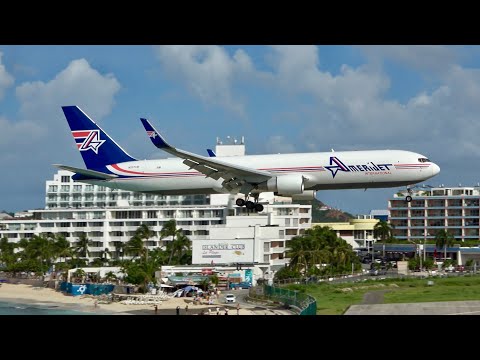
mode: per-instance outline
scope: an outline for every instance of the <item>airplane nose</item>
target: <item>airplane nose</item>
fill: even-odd
[[[438,174],[439,174],[440,170],[440,168],[437,164],[433,163],[432,164],[431,166],[432,170],[432,176],[434,176]]]

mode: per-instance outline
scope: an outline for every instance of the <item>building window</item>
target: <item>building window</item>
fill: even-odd
[[[66,183],[70,182],[71,177],[69,176],[61,176],[61,181],[62,183]]]

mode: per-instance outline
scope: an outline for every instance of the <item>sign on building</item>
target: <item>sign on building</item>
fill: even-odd
[[[216,264],[245,263],[249,263],[253,262],[253,239],[234,239],[230,240],[197,240],[193,242],[192,249],[192,264],[208,264],[212,263]]]

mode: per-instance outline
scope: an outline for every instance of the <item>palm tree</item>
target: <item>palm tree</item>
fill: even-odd
[[[307,244],[302,236],[296,236],[288,241],[288,245],[289,249],[286,253],[286,256],[290,258],[290,262],[289,267],[295,270],[299,271],[303,273],[308,267],[308,261],[307,257],[308,251]]]
[[[174,245],[177,256],[178,261],[177,262],[181,265],[183,265],[191,263],[191,242],[189,238],[185,235],[182,233],[178,235]]]
[[[70,242],[62,235],[61,234],[57,234],[54,241],[55,252],[60,258],[64,257],[64,262],[66,262],[66,258],[72,256],[72,251]]]
[[[170,250],[170,254],[168,262],[168,265],[170,265],[173,256],[175,251],[176,251],[175,243],[176,237],[182,234],[182,229],[177,229],[176,225],[176,221],[173,219],[171,219],[164,224],[160,232],[160,239],[163,239],[167,237],[172,236],[172,241],[167,244],[167,249]]]
[[[125,247],[125,251],[130,254],[133,255],[133,258],[145,254],[146,250],[145,245],[142,239],[136,234],[126,243]]]
[[[290,258],[289,271],[285,270],[285,275],[299,273],[303,275],[313,275],[329,269],[331,273],[338,272],[344,272],[350,268],[351,264],[358,262],[358,258],[355,255],[350,245],[342,238],[338,238],[333,230],[328,227],[317,227],[306,230],[304,235],[294,237],[287,242],[288,249],[286,255]],[[328,264],[328,268],[321,269],[317,266],[323,264]]]
[[[27,247],[30,259],[35,259],[39,261],[39,265],[40,271],[44,272],[50,267],[51,263],[53,257],[55,252],[54,241],[53,239],[43,234],[39,235],[34,235],[32,239],[28,243]]]
[[[7,270],[11,265],[11,264],[15,263],[16,258],[15,253],[16,244],[14,243],[9,242],[7,238],[3,238],[1,239],[0,240],[0,263],[2,263],[6,266]]]
[[[435,236],[435,243],[438,248],[444,247],[444,261],[446,261],[446,256],[447,248],[448,246],[452,246],[455,240],[455,238],[448,230],[442,229],[437,232]]]
[[[141,224],[137,229],[135,233],[135,235],[139,237],[141,239],[147,241],[151,238],[156,236],[156,233],[150,229],[148,225],[144,224]],[[145,251],[145,256],[148,257],[148,247],[146,246],[144,247]]]
[[[376,239],[380,239],[381,241],[385,243],[389,238],[390,240],[393,236],[393,225],[391,225],[385,221],[381,220],[374,226],[374,236]]]
[[[90,251],[88,249],[89,246],[91,246],[92,242],[83,231],[79,237],[77,242],[75,243],[74,248],[75,253],[80,257],[84,259],[85,259],[90,255]]]
[[[117,276],[111,271],[110,271],[105,274],[105,279],[107,282],[112,281],[113,281],[117,280]]]

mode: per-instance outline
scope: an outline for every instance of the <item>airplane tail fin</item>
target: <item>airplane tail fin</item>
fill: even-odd
[[[114,164],[124,162],[137,160],[129,155],[112,139],[91,119],[77,106],[61,106],[67,120],[78,148],[86,165],[87,169],[100,170],[104,169],[106,165]]]
[[[215,152],[211,149],[207,149],[207,154],[208,152],[209,157],[216,157],[216,156]]]

